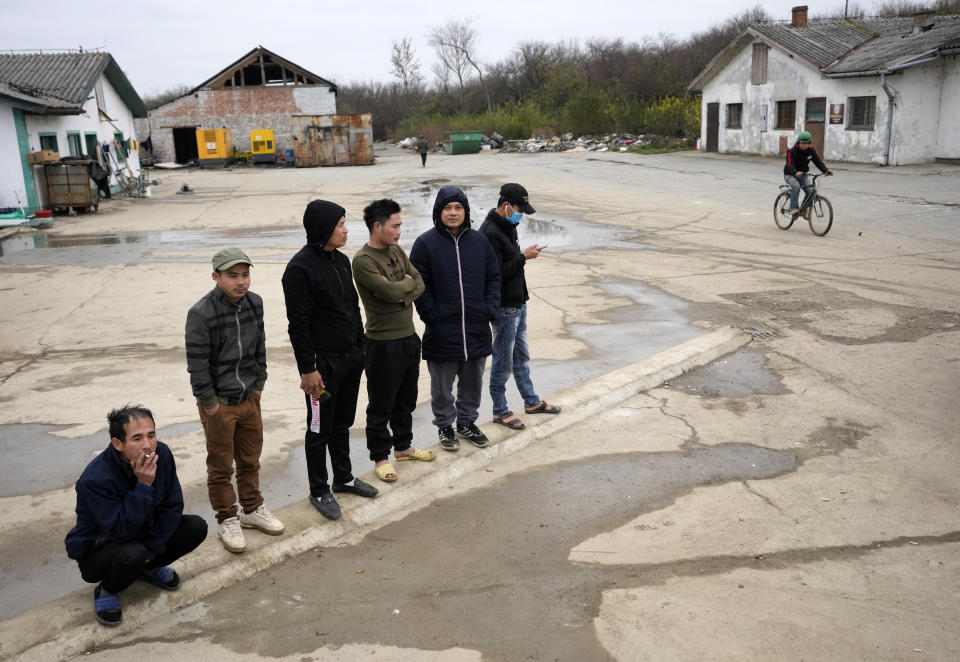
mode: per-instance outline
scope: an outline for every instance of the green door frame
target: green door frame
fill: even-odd
[[[40,206],[39,198],[32,166],[26,161],[26,154],[30,152],[29,142],[27,129],[23,111],[18,108],[13,108],[14,121],[20,155],[24,181],[25,191],[27,199],[26,204],[28,210],[38,210]]]

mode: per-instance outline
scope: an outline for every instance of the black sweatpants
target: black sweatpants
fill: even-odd
[[[87,554],[78,564],[83,579],[90,583],[100,582],[108,592],[116,594],[128,587],[139,577],[143,570],[166,566],[192,551],[201,544],[207,535],[207,524],[202,517],[195,515],[183,515],[164,552],[147,563],[148,552],[145,546],[137,540],[123,543],[109,542]]]
[[[421,341],[415,333],[405,338],[390,340],[376,340],[368,339],[366,365],[368,404],[366,411],[366,438],[371,460],[375,463],[387,459],[392,448],[396,451],[406,451],[412,444],[412,413],[416,407],[421,349]]]

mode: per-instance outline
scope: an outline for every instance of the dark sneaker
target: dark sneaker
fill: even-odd
[[[325,517],[332,520],[338,520],[341,516],[341,511],[339,505],[329,492],[317,497],[311,494],[308,501]]]
[[[99,585],[95,588],[94,597],[94,608],[97,621],[106,626],[117,626],[121,624],[122,620],[122,608],[120,604],[119,597],[115,594],[109,593]]]
[[[452,426],[447,426],[439,428],[438,432],[440,447],[447,451],[458,451],[460,447],[459,441],[457,439]]]
[[[378,496],[379,490],[373,486],[362,481],[356,477],[352,485],[333,483],[332,488],[333,492],[348,492],[362,497],[371,498]]]
[[[481,430],[473,423],[457,425],[456,434],[479,448],[484,448],[489,444],[489,440]]]
[[[151,569],[144,569],[141,574],[141,579],[165,590],[172,591],[177,591],[180,587],[180,579],[177,573],[172,568],[164,566]]]

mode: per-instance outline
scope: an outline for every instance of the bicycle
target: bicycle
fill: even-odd
[[[800,213],[796,215],[791,214],[789,206],[791,187],[785,184],[779,185],[780,192],[775,200],[773,210],[774,220],[778,228],[788,231],[798,216],[802,216],[808,221],[811,232],[817,236],[825,236],[832,227],[833,215],[832,203],[825,197],[820,195],[817,186],[817,179],[824,176],[829,176],[825,174],[812,175],[812,190],[803,202],[800,208]]]

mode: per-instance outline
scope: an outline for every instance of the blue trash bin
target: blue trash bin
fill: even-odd
[[[286,149],[285,152],[286,166],[291,168],[294,164],[294,149]]]

